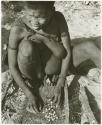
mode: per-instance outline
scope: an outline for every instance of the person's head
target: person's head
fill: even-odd
[[[25,1],[25,6],[24,7],[27,19],[28,19],[29,23],[31,23],[32,27],[34,26],[36,30],[37,29],[38,29],[47,23],[50,18],[52,13],[53,13],[54,9],[54,1],[27,1],[26,3]]]

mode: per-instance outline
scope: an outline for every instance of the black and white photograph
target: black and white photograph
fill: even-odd
[[[101,1],[67,1],[58,1],[60,0],[52,1],[22,1],[2,0],[1,3],[1,124],[101,124]]]

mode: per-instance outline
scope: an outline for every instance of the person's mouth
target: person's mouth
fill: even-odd
[[[39,27],[41,25],[37,24],[34,24],[35,27]]]
[[[33,27],[42,27],[38,24],[32,24]]]
[[[33,26],[32,27],[36,30],[41,28],[42,27],[35,25]]]

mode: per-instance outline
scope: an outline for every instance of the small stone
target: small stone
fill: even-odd
[[[55,110],[54,112],[53,110],[53,114],[56,114]]]
[[[46,114],[45,117],[46,118],[49,116]]]
[[[56,120],[58,120],[58,117],[56,117]]]
[[[52,109],[49,107],[48,110],[49,111]]]
[[[49,122],[52,120],[48,119]]]
[[[51,103],[50,101],[51,105],[53,104],[52,100]]]
[[[52,118],[52,121],[54,121],[54,118]]]
[[[45,111],[47,111],[47,108],[42,109]]]

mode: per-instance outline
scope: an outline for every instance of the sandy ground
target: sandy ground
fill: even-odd
[[[101,32],[100,27],[101,22],[100,11],[101,13],[100,6],[100,2],[99,4],[98,2],[99,6],[96,6],[88,5],[84,3],[79,1],[80,2],[70,2],[67,1],[63,2],[56,2],[55,7],[56,5],[56,10],[57,10],[63,13],[66,19],[67,23],[69,27],[69,31],[72,39],[75,38],[87,37],[91,37],[100,36]]]
[[[86,38],[90,38],[90,40],[94,41],[99,42],[102,40],[100,38],[101,34],[101,17],[100,15],[101,11],[100,2],[96,3],[92,2],[87,3],[83,2],[77,2],[71,1],[73,2],[64,1],[58,2],[58,0],[55,4],[56,10],[62,12],[64,15],[68,25],[70,34],[72,41],[77,42],[79,40],[80,42],[85,41],[88,39]],[[14,19],[14,14],[11,19],[11,15],[10,11],[8,15],[7,9],[3,8],[2,23],[2,48],[4,47],[3,43],[8,43],[9,32],[13,21]],[[96,105],[93,105],[93,109],[97,108],[96,107]],[[6,68],[3,64],[2,68],[6,69]],[[96,112],[96,116],[98,116],[99,113]],[[5,52],[3,51],[2,51],[3,53]],[[97,117],[99,118],[101,116]],[[93,90],[94,92],[94,87]],[[99,119],[98,121],[100,121]],[[77,39],[78,38],[80,39]]]

